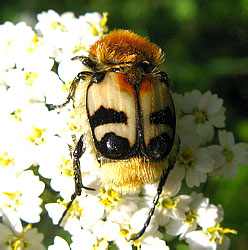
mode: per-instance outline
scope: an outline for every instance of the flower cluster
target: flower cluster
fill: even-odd
[[[66,99],[69,85],[78,72],[82,71],[81,63],[70,59],[76,56],[86,55],[90,45],[107,32],[107,14],[91,13],[76,18],[71,12],[60,15],[50,10],[38,15],[38,21],[34,30],[24,23],[14,24],[7,22],[0,26],[0,112],[2,124],[0,132],[0,215],[2,219],[0,226],[0,249],[7,249],[45,249],[41,242],[44,236],[29,224],[23,229],[22,223],[36,223],[40,221],[41,205],[43,201],[40,197],[46,186],[38,177],[50,179],[50,188],[59,193],[60,197],[57,202],[46,202],[45,207],[54,224],[57,224],[67,206],[75,187],[73,176],[73,165],[71,157],[75,142],[80,138],[80,129],[76,122],[77,116],[70,105],[60,110],[50,110],[47,104],[62,104]],[[89,145],[80,159],[83,184],[97,191],[83,190],[81,196],[77,197],[70,208],[62,225],[70,234],[72,242],[69,247],[67,242],[59,236],[55,236],[54,243],[48,249],[85,249],[107,249],[112,243],[121,249],[132,249],[132,244],[143,249],[169,249],[161,232],[161,228],[169,235],[178,236],[178,240],[183,240],[193,249],[215,249],[219,246],[226,250],[230,243],[226,233],[237,233],[231,229],[220,227],[224,214],[221,206],[215,206],[201,193],[194,192],[189,195],[178,194],[184,181],[189,188],[196,187],[205,182],[209,176],[217,175],[226,178],[235,178],[238,166],[247,160],[247,145],[243,143],[235,144],[233,133],[224,130],[225,111],[222,100],[209,91],[203,94],[196,90],[184,95],[173,94],[178,117],[177,130],[181,140],[181,148],[178,159],[167,180],[153,217],[144,235],[134,242],[128,242],[125,238],[130,238],[142,228],[156,192],[157,184],[143,186],[139,194],[122,195],[114,190],[99,186],[99,178],[96,166],[96,155]],[[218,131],[219,145],[211,145],[215,131]]]

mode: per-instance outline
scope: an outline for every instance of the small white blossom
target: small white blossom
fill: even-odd
[[[221,236],[221,241],[220,238],[215,238],[218,236],[212,236],[210,232],[206,232],[198,230],[188,233],[186,236],[186,241],[189,245],[190,249],[195,250],[203,249],[210,250],[225,250],[229,249],[230,243],[230,239],[225,235]]]
[[[184,128],[186,130],[191,127],[196,128],[195,132],[200,136],[202,142],[207,142],[211,141],[214,135],[214,127],[220,128],[224,126],[224,122],[225,118],[224,114],[225,110],[223,106],[223,99],[218,98],[216,94],[212,94],[208,91],[202,95],[198,90],[194,90],[190,93],[188,92],[183,96],[175,95],[177,106],[182,112],[182,114],[190,120],[191,126]],[[179,130],[179,135],[181,134]]]
[[[225,178],[234,178],[237,174],[238,169],[238,165],[242,164],[246,164],[248,160],[248,144],[243,143],[239,143],[235,144],[235,142],[234,137],[232,132],[223,131],[219,131],[218,135],[219,139],[220,145],[213,145],[209,146],[209,148],[212,152],[215,162],[214,166],[214,170],[209,174],[212,175],[217,175],[222,176]]]
[[[43,182],[39,181],[39,177],[34,175],[31,170],[27,170],[17,174],[15,172],[11,173],[11,171],[6,172],[2,172],[0,179],[0,207],[1,211],[9,217],[20,218],[25,221],[31,223],[35,223],[40,221],[40,214],[42,211],[40,207],[42,201],[39,197],[43,191],[45,186]]]
[[[5,218],[3,219],[4,223],[0,223],[0,249],[5,250],[14,249],[41,250],[45,250],[45,248],[42,244],[42,241],[44,237],[43,234],[39,233],[38,232],[37,228],[32,228],[30,223],[23,229],[21,225],[21,230],[20,232],[16,232],[12,227],[12,226],[9,221]]]
[[[169,250],[169,248],[170,247],[166,246],[166,242],[163,240],[162,240],[158,237],[153,237],[149,236],[151,237],[146,237],[143,241],[142,246],[141,244],[141,249],[144,250],[151,250],[149,249],[158,250]]]
[[[93,233],[85,229],[81,229],[78,233],[72,236],[72,242],[70,246],[71,250],[77,250],[82,248],[86,250],[92,250],[94,246],[97,246],[97,239],[95,235],[93,235]],[[102,248],[105,249],[107,248]]]
[[[188,187],[199,186],[201,183],[206,181],[207,177],[207,173],[213,170],[214,161],[212,158],[212,152],[210,149],[201,147],[200,149],[198,144],[194,142],[196,141],[191,141],[189,137],[182,136],[181,145],[181,149],[179,153],[178,159],[174,167],[176,172],[181,176],[185,176],[186,183]]]
[[[104,239],[106,241],[113,241],[121,236],[119,234],[120,230],[120,225],[116,223],[114,223],[108,220],[107,221],[99,220],[94,224],[94,225],[92,229],[93,234],[97,237],[98,241],[100,241]]]
[[[88,52],[89,46],[99,39],[99,37],[103,35],[103,32],[106,32],[106,24],[107,16],[105,13],[103,17],[98,13],[89,13],[84,16],[80,16],[77,20],[72,12],[68,12],[61,15],[52,10],[47,11],[49,12],[43,12],[37,16],[39,21],[36,26],[36,28],[43,35],[46,42],[50,44],[54,49],[55,57],[57,61],[61,61],[64,59],[69,59],[76,55],[84,55]]]
[[[213,250],[220,249],[225,250],[229,249],[230,243],[230,239],[225,235],[229,233],[237,234],[237,231],[232,229],[226,228],[221,227],[220,223],[223,219],[224,213],[222,207],[218,205],[218,208],[211,204],[206,205],[208,206],[203,206],[198,207],[198,223],[202,228],[202,230],[198,230],[190,232],[185,235],[186,241],[189,245],[191,249],[208,249]],[[201,195],[193,194],[196,198],[196,203],[200,200],[204,201],[204,199]],[[205,197],[205,205],[208,203]],[[215,222],[212,220],[215,216]],[[209,221],[206,219],[209,218]]]

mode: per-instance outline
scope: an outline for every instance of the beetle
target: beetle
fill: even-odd
[[[73,100],[76,111],[83,116],[88,117],[84,121],[87,125],[90,132],[87,139],[91,141],[97,155],[101,182],[111,188],[123,194],[137,192],[143,185],[159,182],[156,195],[143,228],[133,237],[129,240],[134,241],[143,235],[150,221],[169,173],[175,163],[179,149],[179,139],[176,134],[176,119],[175,110],[170,92],[170,86],[167,74],[156,69],[163,59],[163,54],[160,48],[146,39],[128,30],[114,30],[97,41],[90,48],[88,56],[78,56],[74,58],[80,61],[86,68],[75,77],[72,83],[65,103],[56,107],[61,107]],[[84,141],[87,135],[83,134],[76,144],[73,156],[73,163],[75,186],[75,190],[68,205],[61,218],[59,224],[65,216],[76,196],[81,195],[81,189],[95,190],[82,184],[79,160],[83,153]]]

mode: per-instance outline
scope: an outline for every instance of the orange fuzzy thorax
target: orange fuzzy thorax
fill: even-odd
[[[96,57],[102,64],[114,63],[131,62],[141,62],[148,61],[152,65],[156,66],[160,64],[162,60],[163,55],[161,49],[156,45],[148,41],[147,39],[143,38],[136,34],[127,30],[114,30],[105,36],[90,47],[90,56]]]

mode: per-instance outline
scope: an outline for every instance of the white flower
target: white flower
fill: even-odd
[[[213,145],[209,146],[209,148],[212,152],[214,160],[215,160],[214,169],[210,174],[211,175],[217,175],[222,176],[225,178],[233,178],[237,175],[238,165],[242,164],[246,164],[248,160],[248,145],[244,143],[239,143],[235,144],[235,142],[234,137],[232,132],[222,131],[218,131],[219,132],[218,134],[220,145]]]
[[[46,96],[47,102],[62,102],[62,100],[65,100],[65,93],[63,92],[62,83],[59,79],[57,75],[49,69],[44,69],[42,66],[42,61],[41,63],[38,57],[37,59],[40,63],[39,68],[26,68],[23,70],[15,69],[9,70],[6,76],[6,84],[10,87],[10,91],[16,94],[14,100],[12,97],[11,101],[16,105],[17,105],[16,101],[20,99],[30,103],[44,102]]]
[[[211,233],[198,230],[188,233],[186,236],[186,241],[189,245],[190,249],[195,250],[203,249],[210,250],[225,250],[229,249],[230,243],[230,239],[225,235],[217,236],[211,235]]]
[[[12,227],[12,226],[6,218],[3,219],[4,223],[0,223],[0,249],[5,250],[14,249],[41,250],[45,250],[45,248],[42,244],[42,241],[44,237],[43,234],[39,233],[38,232],[37,228],[31,228],[31,225],[29,224],[23,229],[21,225],[21,230],[20,232],[16,232]]]
[[[149,236],[151,237],[146,237],[143,241],[141,247],[142,250],[169,250],[169,248],[170,247],[166,246],[166,242],[163,240],[162,240],[158,237],[153,237]]]
[[[192,193],[191,196],[193,199],[189,205],[189,209],[186,214],[186,218],[183,220],[170,220],[170,221],[166,226],[166,233],[170,235],[180,235],[179,239],[184,239],[186,234],[187,234],[192,231],[196,230],[198,225],[204,229],[205,230],[208,228],[215,226],[217,222],[219,222],[223,219],[222,212],[222,207],[218,208],[215,206],[211,204],[209,204],[209,199],[204,197],[203,196],[202,194]]]
[[[39,21],[36,26],[36,29],[40,31],[44,37],[45,41],[50,44],[54,48],[55,52],[55,57],[58,62],[64,59],[69,59],[76,55],[84,55],[88,52],[89,46],[95,42],[106,30],[106,26],[107,16],[105,13],[103,17],[98,13],[94,13],[83,16],[81,16],[77,19],[75,18],[73,13],[69,12],[59,15],[53,10],[49,10],[48,12],[43,12],[37,16]]]
[[[54,239],[54,244],[49,246],[48,245],[48,250],[59,250],[57,249],[66,250],[70,250],[68,243],[62,238],[58,236],[57,235]]]
[[[198,215],[197,222],[202,228],[202,230],[193,231],[186,234],[186,241],[189,245],[191,249],[222,249],[224,250],[229,249],[230,239],[225,235],[228,233],[237,234],[237,231],[232,229],[226,228],[221,227],[220,223],[223,219],[224,213],[222,207],[218,205],[218,208],[211,204],[208,204],[208,199],[202,197],[202,195],[193,193],[192,195],[196,197],[195,204],[198,209]],[[202,199],[202,205],[198,206],[197,203]]]
[[[155,214],[156,220],[158,224],[163,226],[168,223],[170,217],[171,218],[178,220],[184,220],[186,217],[185,213],[189,210],[189,206],[188,206],[192,199],[190,196],[185,195],[181,195],[175,196],[177,194],[178,190],[173,190],[177,192],[172,193],[170,189],[168,192],[165,188],[163,192],[160,196],[158,203],[156,207]],[[141,199],[143,199],[140,204],[144,207],[146,206],[151,207],[152,203],[157,191],[156,190],[156,186],[151,184],[148,190],[148,184],[146,188],[146,194],[150,193],[149,194],[148,198],[146,196]]]
[[[97,246],[97,239],[95,235],[93,235],[93,233],[85,229],[81,229],[77,234],[73,235],[71,239],[72,241],[72,242],[70,246],[71,250],[77,250],[82,248],[86,250],[92,250],[94,246]],[[105,248],[104,248],[102,249],[107,249]]]
[[[224,122],[225,118],[224,114],[225,110],[223,106],[223,100],[218,98],[216,94],[212,95],[210,91],[208,91],[202,95],[198,90],[194,90],[190,93],[188,92],[182,97],[179,95],[175,95],[176,99],[175,102],[177,103],[176,105],[182,112],[191,122],[191,126],[196,128],[195,132],[200,136],[202,143],[207,142],[212,140],[214,133],[214,127],[220,128],[224,126]],[[187,131],[188,127],[183,129]],[[181,135],[182,132],[178,134]]]
[[[214,161],[212,158],[212,151],[207,148],[198,148],[200,144],[196,144],[193,140],[192,142],[189,137],[182,136],[181,149],[178,158],[174,167],[176,172],[181,176],[185,176],[186,183],[188,187],[199,186],[201,183],[206,181],[207,177],[207,173],[213,170]]]
[[[42,200],[38,197],[43,191],[45,186],[43,182],[39,181],[39,177],[34,175],[31,170],[27,170],[17,174],[15,173],[11,173],[11,171],[6,172],[2,172],[0,179],[0,205],[1,211],[9,217],[20,218],[25,221],[31,223],[35,223],[40,221],[40,216],[39,216],[42,211],[40,207]]]
[[[121,236],[119,234],[120,232],[120,225],[116,223],[114,223],[108,220],[107,221],[99,220],[94,224],[94,225],[92,229],[93,234],[97,237],[98,241],[104,241],[102,240],[109,241],[113,241]]]
[[[75,199],[70,208],[64,221],[62,221],[62,225],[64,229],[68,231],[74,235],[81,230],[81,227],[91,230],[97,221],[103,218],[104,214],[104,208],[100,203],[99,205],[99,200],[96,196],[90,195],[85,196],[84,192]],[[52,219],[54,224],[57,224],[67,206],[66,202],[57,201],[60,203],[54,203],[46,204],[45,207],[49,215]]]

